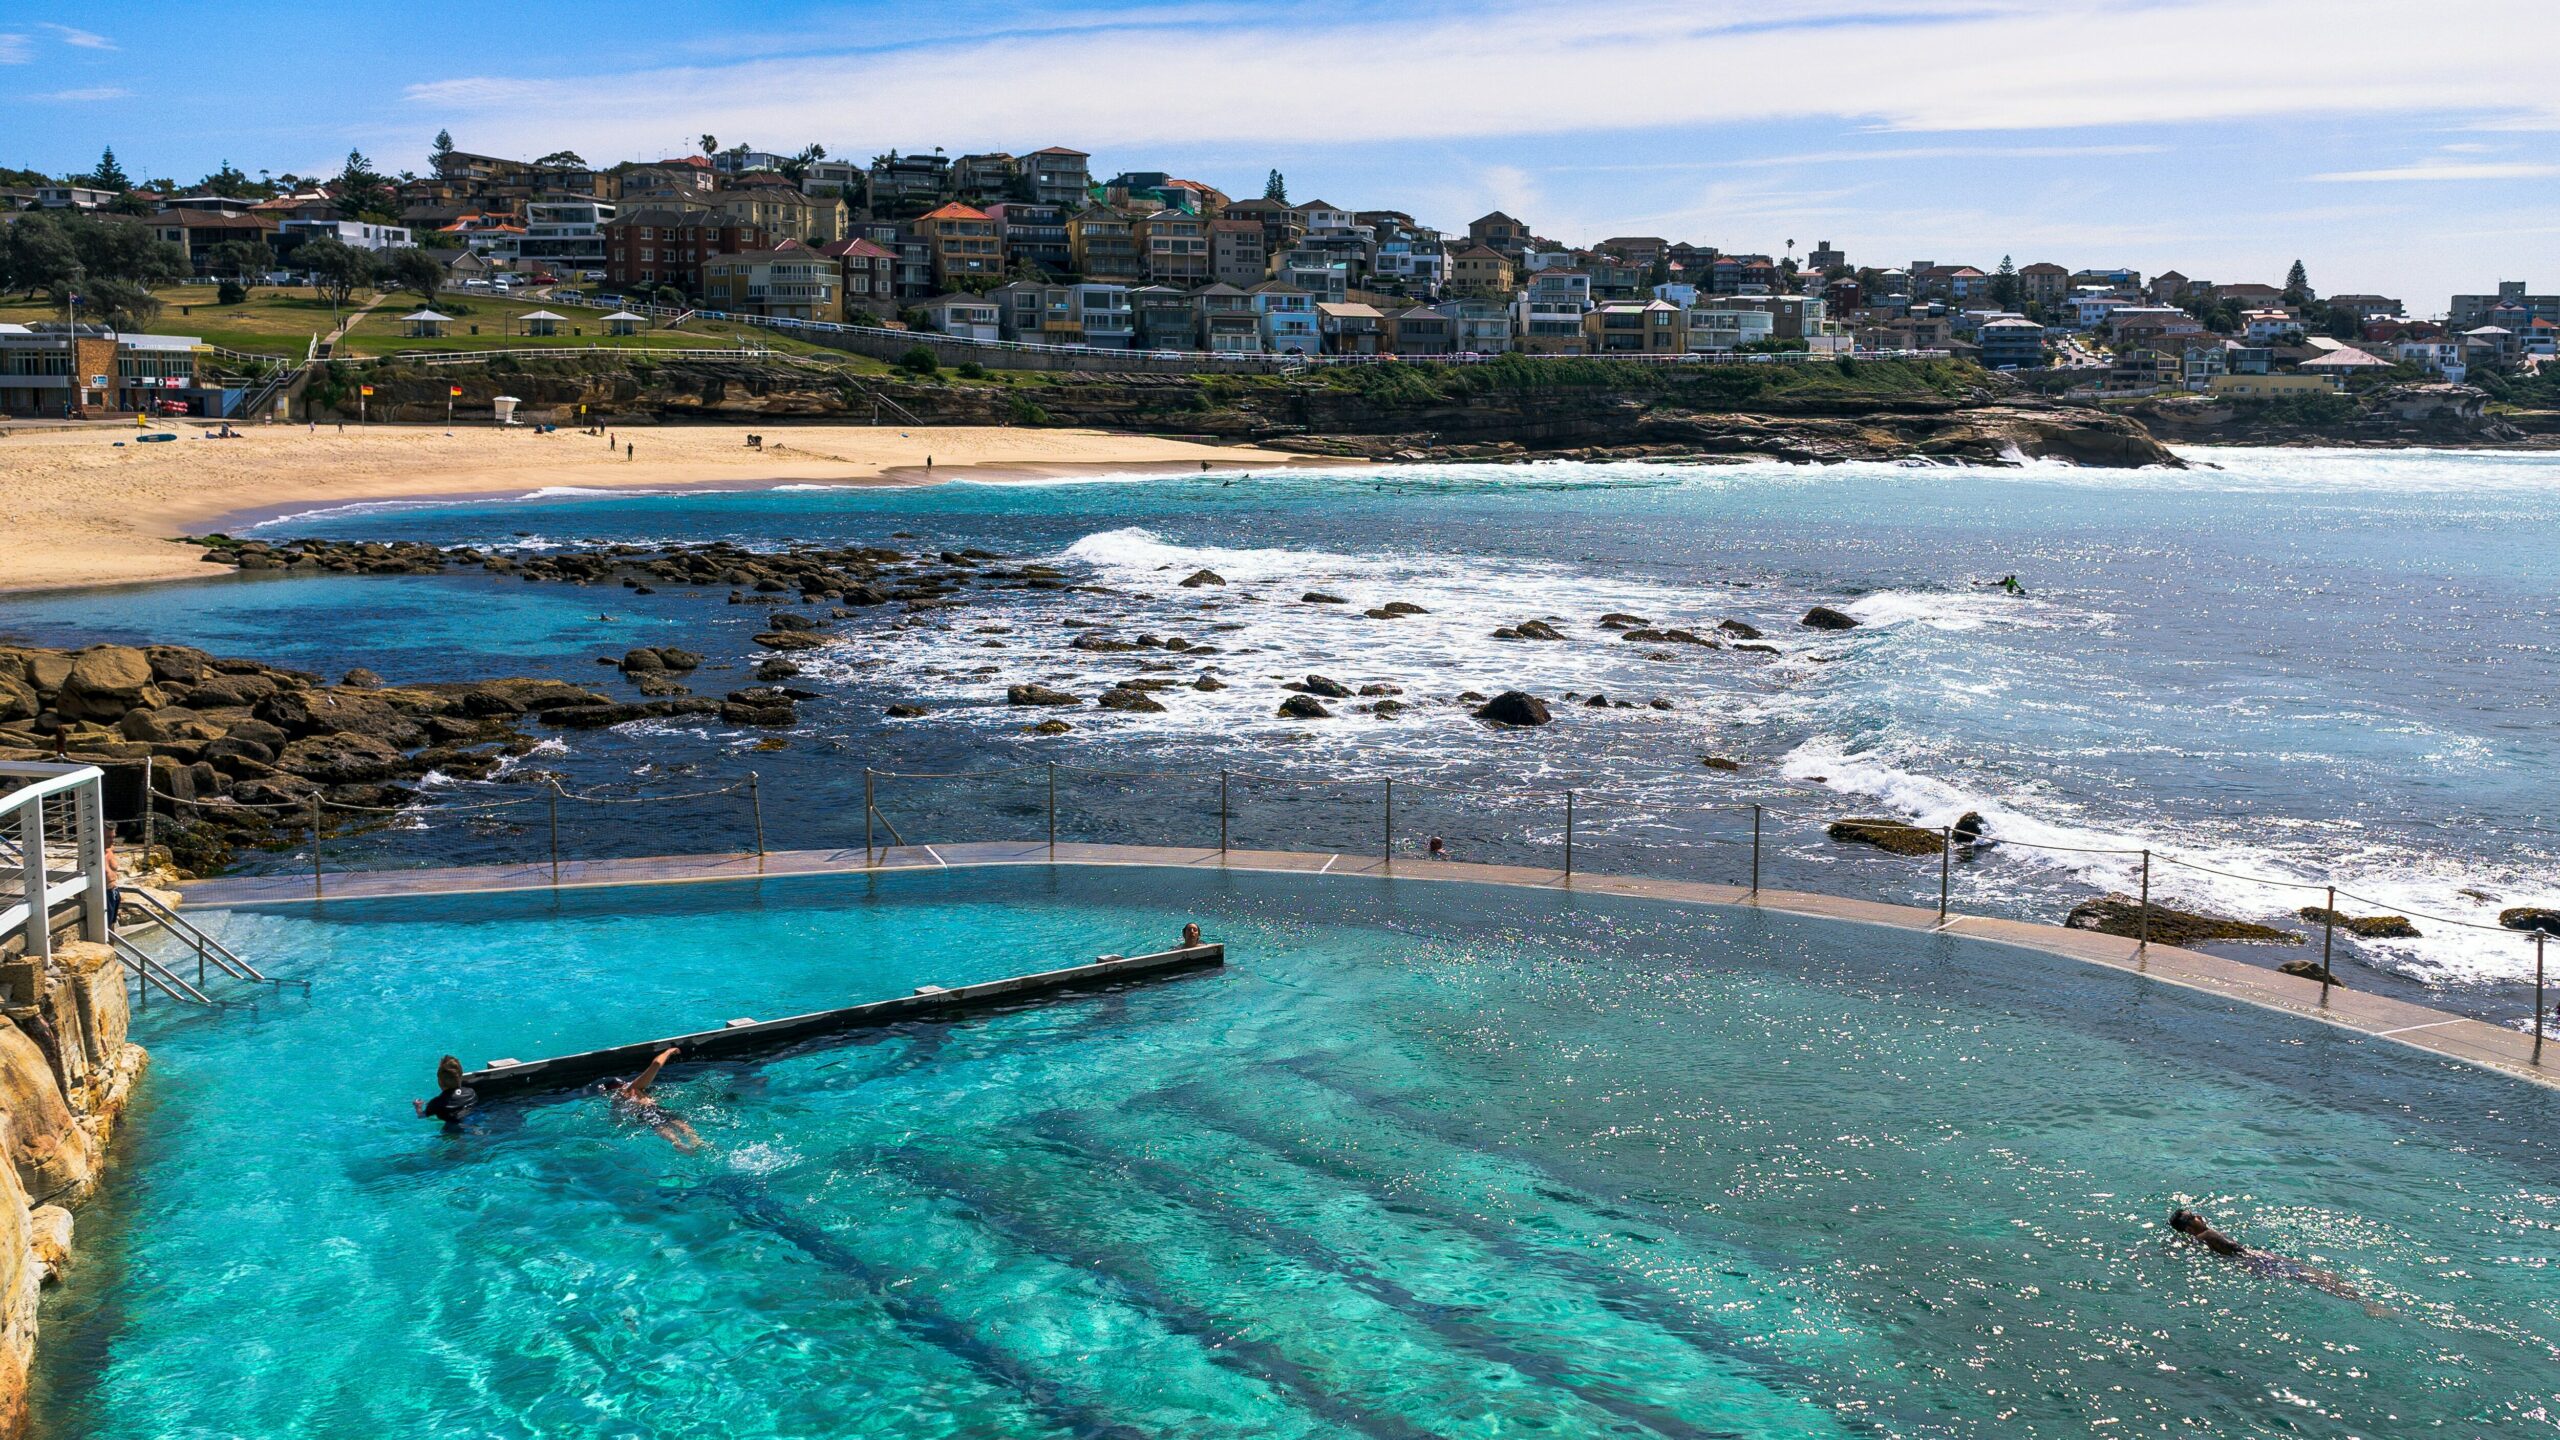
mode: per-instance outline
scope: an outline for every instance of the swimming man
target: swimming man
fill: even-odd
[[[2334,1274],[2258,1248],[2243,1245],[2213,1227],[2202,1215],[2183,1207],[2174,1209],[2169,1219],[2170,1228],[2199,1242],[2216,1255],[2236,1259],[2257,1274],[2301,1280],[2325,1292],[2365,1304],[2369,1314],[2390,1315],[2388,1308],[2378,1305]]]
[[[616,1114],[645,1123],[681,1151],[700,1149],[705,1144],[691,1126],[665,1109],[650,1091],[663,1066],[680,1054],[680,1049],[672,1046],[658,1053],[638,1075],[627,1081],[608,1081],[602,1087]]]

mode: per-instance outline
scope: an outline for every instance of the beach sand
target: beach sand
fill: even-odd
[[[654,427],[614,431],[613,442],[580,433],[384,425],[347,428],[275,425],[250,428],[238,440],[203,440],[194,426],[176,427],[181,440],[136,444],[130,429],[54,430],[0,436],[0,592],[202,577],[211,572],[198,549],[173,539],[302,508],[383,499],[519,494],[544,486],[639,488],[797,483],[912,484],[944,471],[1049,474],[1085,469],[1304,464],[1307,458],[1271,451],[1096,431],[1001,428],[827,426],[751,427],[767,439],[762,452],[746,447],[744,426]]]

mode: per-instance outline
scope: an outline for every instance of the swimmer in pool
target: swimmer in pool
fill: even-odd
[[[1196,947],[1202,944],[1202,932],[1200,926],[1196,922],[1184,924],[1181,932],[1180,946],[1184,948]]]
[[[703,1148],[704,1143],[690,1125],[665,1109],[650,1091],[663,1066],[681,1053],[677,1047],[670,1047],[657,1054],[638,1075],[627,1081],[608,1081],[602,1087],[616,1114],[646,1124],[682,1152]]]
[[[419,1117],[439,1119],[448,1131],[459,1130],[477,1102],[476,1091],[463,1083],[464,1069],[457,1057],[448,1055],[441,1058],[437,1068],[438,1094],[431,1100],[413,1102],[413,1108]]]
[[[2243,1245],[2216,1229],[2199,1213],[2182,1207],[2173,1210],[2168,1222],[2171,1229],[2200,1243],[2216,1255],[2238,1260],[2252,1272],[2279,1278],[2298,1279],[2325,1292],[2362,1303],[2370,1313],[2381,1317],[2392,1313],[2388,1308],[2377,1304],[2332,1273],[2258,1248]]]

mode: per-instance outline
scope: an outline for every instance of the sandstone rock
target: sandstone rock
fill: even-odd
[[[1805,627],[1828,631],[1843,631],[1859,627],[1859,621],[1843,612],[1828,606],[1817,605],[1808,610],[1801,622]]]
[[[343,687],[363,689],[380,688],[384,683],[383,678],[376,672],[364,667],[357,667],[347,670],[339,682]]]
[[[626,675],[639,673],[663,671],[667,668],[657,649],[644,647],[629,649],[620,660],[619,667]]]
[[[825,643],[823,638],[814,634],[798,631],[768,631],[755,634],[752,638],[754,644],[775,651],[802,651],[818,648]]]
[[[1937,855],[1941,849],[1942,838],[1939,832],[1884,818],[1852,817],[1833,822],[1826,829],[1826,834],[1835,841],[1871,845],[1897,855],[1908,856]]]
[[[135,707],[158,708],[166,699],[155,683],[149,658],[142,650],[128,646],[99,645],[77,653],[55,699],[55,708],[66,717],[77,719],[114,720]]]
[[[73,1252],[74,1217],[68,1209],[58,1205],[42,1205],[31,1210],[27,1217],[29,1253],[41,1268],[42,1282],[49,1285],[59,1283],[68,1272]]]
[[[786,699],[747,701],[732,699],[721,703],[717,712],[721,721],[727,724],[775,728],[787,727],[797,723],[796,707]]]
[[[774,631],[807,632],[821,628],[821,622],[812,618],[794,613],[777,611],[767,616],[767,628]]]
[[[634,673],[629,678],[635,689],[645,696],[656,697],[684,695],[690,693],[689,687],[669,673],[661,671]]]
[[[18,1184],[34,1203],[84,1199],[95,1183],[97,1162],[90,1136],[69,1109],[43,1049],[18,1024],[0,1024],[0,1110],[9,1116],[6,1141]]]
[[[1178,583],[1183,588],[1200,588],[1210,586],[1224,586],[1227,582],[1213,571],[1205,568],[1198,570]]]
[[[2301,944],[2304,938],[2296,933],[2262,925],[2178,910],[2155,903],[2147,907],[2149,939],[2156,943],[2179,946],[2208,941]],[[2147,910],[2137,898],[2120,894],[2110,894],[2081,902],[2070,911],[2065,922],[2067,926],[2127,938],[2139,938]]]
[[[1016,706],[1077,706],[1083,703],[1078,697],[1038,683],[1023,683],[1010,686],[1007,691],[1007,703]]]
[[[1277,712],[1281,717],[1306,719],[1323,718],[1332,718],[1332,712],[1313,694],[1292,694],[1282,701]]]
[[[1473,712],[1477,718],[1501,725],[1526,727],[1546,725],[1552,721],[1552,716],[1545,702],[1536,696],[1518,690],[1507,690],[1483,703]]]
[[[2286,960],[2276,967],[2281,973],[2318,982],[2342,987],[2342,982],[2337,979],[2333,972],[2316,961],[2305,959]]]
[[[41,713],[42,703],[32,685],[17,676],[0,675],[0,723],[30,719]]]
[[[771,657],[760,661],[754,668],[752,677],[763,682],[790,678],[803,673],[799,663],[780,657]]]

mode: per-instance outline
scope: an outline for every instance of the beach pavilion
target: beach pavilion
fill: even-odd
[[[401,317],[406,328],[405,333],[408,338],[444,338],[448,332],[446,327],[452,322],[450,317],[428,308],[421,309]]]
[[[621,310],[603,317],[609,334],[615,336],[626,336],[636,334],[645,322],[645,317],[627,310]]]
[[[524,328],[524,335],[536,337],[549,337],[556,336],[565,317],[547,310],[537,310],[518,317]]]

